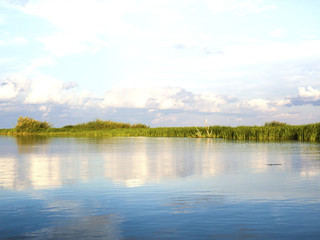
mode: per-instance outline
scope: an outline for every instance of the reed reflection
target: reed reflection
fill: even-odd
[[[17,190],[30,189],[47,189],[60,187],[67,184],[74,184],[88,181],[94,178],[109,178],[115,183],[127,187],[139,187],[151,182],[156,183],[165,180],[186,178],[191,176],[212,177],[220,175],[235,174],[244,171],[257,174],[271,172],[275,170],[286,171],[293,169],[298,172],[300,177],[312,177],[320,175],[320,164],[319,160],[320,152],[318,145],[307,144],[301,147],[291,145],[283,146],[274,144],[242,143],[223,142],[218,140],[210,139],[140,138],[115,138],[87,139],[31,138],[17,137],[17,154],[10,156],[0,156],[0,188],[5,189],[13,189]],[[267,164],[279,164],[273,167]],[[298,161],[294,161],[298,157],[302,158]]]
[[[28,136],[21,136],[17,135],[19,136],[15,136],[15,141],[16,139],[18,153],[22,154],[24,153],[28,153],[39,152],[40,148],[43,152],[44,151],[46,150],[46,146],[50,143],[50,140],[51,138],[43,136],[36,136],[32,135]]]

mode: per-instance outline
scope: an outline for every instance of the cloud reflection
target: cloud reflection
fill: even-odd
[[[0,156],[0,188],[17,190],[30,189],[48,189],[60,187],[64,185],[85,182],[95,178],[104,178],[111,179],[114,183],[124,187],[137,187],[152,183],[158,183],[164,180],[181,179],[193,176],[202,177],[208,177],[239,174],[245,172],[257,174],[266,173],[272,173],[276,171],[298,171],[300,177],[312,177],[320,175],[320,168],[318,162],[314,162],[314,165],[307,165],[303,162],[293,160],[299,155],[303,158],[305,153],[316,158],[319,156],[319,146],[315,144],[306,144],[305,148],[283,143],[250,143],[246,142],[234,144],[215,139],[130,138],[72,139],[32,139],[17,137],[17,153],[10,156]],[[267,164],[282,164],[273,166]],[[302,152],[296,153],[297,149]],[[316,155],[311,155],[312,151]]]
[[[119,221],[118,217],[111,215],[97,215],[93,216],[88,216],[74,219],[57,223],[52,227],[45,228],[35,232],[30,233],[26,236],[39,239],[109,239],[111,240],[122,239],[119,225]]]
[[[195,211],[196,208],[203,208],[214,205],[223,205],[224,201],[224,196],[222,195],[215,195],[208,193],[203,193],[201,194],[185,195],[179,196],[175,196],[168,199],[168,202],[167,202],[163,205],[170,208],[168,209],[171,209],[173,213],[189,213]]]

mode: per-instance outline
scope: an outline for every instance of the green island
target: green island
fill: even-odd
[[[75,125],[69,125],[59,128],[54,128],[50,123],[36,120],[28,117],[19,117],[15,128],[11,129],[0,129],[0,135],[31,135],[54,136],[94,137],[137,137],[141,136],[148,137],[176,137],[199,138],[221,138],[233,140],[277,141],[292,140],[310,142],[320,142],[320,123],[307,124],[301,125],[291,125],[277,121],[268,122],[261,126],[239,126],[235,127],[223,126],[211,126],[193,127],[161,127],[151,128],[144,124],[133,124],[101,120],[97,120]]]

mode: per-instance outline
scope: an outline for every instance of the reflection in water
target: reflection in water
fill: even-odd
[[[35,155],[30,157],[28,161],[29,165],[29,170],[28,174],[31,184],[32,185],[34,189],[45,189],[49,187],[58,186],[62,184],[60,173],[61,173],[60,163],[62,159],[58,157],[54,157],[40,156]]]
[[[19,188],[16,183],[17,179],[16,166],[16,162],[15,158],[3,157],[1,157],[0,160],[0,188],[9,189],[19,189]]]
[[[26,236],[39,239],[101,239],[110,239],[114,240],[121,239],[120,230],[118,224],[119,220],[115,216],[101,215],[96,215],[94,216],[89,216],[70,220],[58,223],[56,226],[52,227],[45,228],[38,231],[32,232]]]
[[[320,199],[319,189],[320,173],[320,145],[291,142],[272,143],[236,142],[212,139],[146,138],[40,138],[0,137],[0,238],[9,239],[221,239],[278,239],[285,235],[289,239],[319,239]]]
[[[6,189],[14,189],[18,190],[31,188],[36,189],[44,189],[55,188],[67,184],[72,184],[81,181],[85,182],[92,178],[101,177],[108,178],[127,187],[135,187],[144,185],[148,182],[158,182],[164,180],[183,178],[190,176],[198,176],[207,177],[229,173],[230,174],[244,170],[253,173],[263,173],[275,171],[285,171],[292,168],[300,173],[300,177],[311,177],[318,176],[320,172],[319,161],[311,161],[312,165],[307,161],[294,161],[298,154],[303,159],[319,158],[319,145],[315,144],[285,143],[257,143],[239,142],[235,144],[221,140],[209,139],[188,139],[130,138],[64,139],[25,137],[16,137],[17,152],[21,154],[14,157],[0,156],[0,187]]]
[[[61,185],[61,175],[60,177],[61,170],[60,166],[61,158],[57,157],[52,157],[32,155],[28,159],[24,159],[24,161],[18,161],[14,158],[0,158],[0,187],[7,189],[23,190],[28,188],[39,189],[45,189],[50,188]]]
[[[214,206],[218,205],[222,205],[224,200],[224,196],[222,195],[215,195],[208,193],[200,193],[196,194],[179,196],[174,196],[169,199],[167,203],[163,205],[171,208],[173,213],[188,213],[192,212],[197,208],[206,208],[206,207],[214,205]]]
[[[39,151],[39,149],[43,149],[44,150],[46,149],[46,145],[49,143],[50,139],[50,138],[43,136],[32,136],[34,135],[28,136],[19,136],[19,135],[15,137],[15,141],[16,139],[18,153],[30,153]]]

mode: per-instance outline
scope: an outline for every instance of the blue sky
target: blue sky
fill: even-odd
[[[20,114],[51,122],[57,127],[97,119],[106,119],[131,123],[140,122],[153,126],[186,126],[203,125],[206,119],[210,125],[261,125],[268,121],[276,120],[296,124],[319,122],[320,90],[320,1],[313,0],[148,0],[1,0],[0,5],[0,128],[13,127]]]

